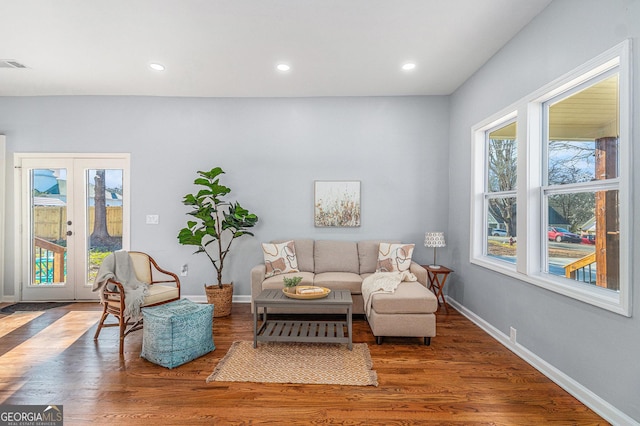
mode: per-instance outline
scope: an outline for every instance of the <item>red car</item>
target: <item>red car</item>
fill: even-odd
[[[579,235],[572,233],[566,229],[557,227],[548,227],[548,239],[551,241],[561,242],[580,243],[582,242],[582,238]]]
[[[582,244],[596,245],[595,244],[595,235],[587,234],[589,235],[584,235],[581,240]]]

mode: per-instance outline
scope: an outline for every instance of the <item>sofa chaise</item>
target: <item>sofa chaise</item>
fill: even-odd
[[[302,280],[298,285],[314,285],[334,289],[349,289],[353,298],[353,314],[366,314],[374,335],[380,344],[383,336],[424,337],[427,345],[431,337],[435,336],[436,314],[438,303],[433,292],[427,288],[428,283],[427,270],[412,260],[408,269],[418,280],[413,282],[401,282],[393,293],[372,294],[371,307],[367,315],[362,294],[362,283],[364,279],[374,274],[379,267],[379,253],[380,241],[362,241],[358,242],[329,240],[295,239],[297,240],[274,240],[270,244],[280,251],[279,258],[273,261],[267,261],[265,256],[265,263],[254,266],[251,271],[251,283],[252,313],[255,309],[253,301],[261,291],[268,289],[283,289],[283,277],[301,276]],[[286,263],[295,262],[297,272],[288,272]],[[285,313],[308,313],[310,311],[301,309]]]

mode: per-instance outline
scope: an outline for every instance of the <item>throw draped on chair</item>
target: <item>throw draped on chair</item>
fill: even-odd
[[[120,331],[119,354],[123,355],[124,338],[130,333],[142,328],[141,308],[159,305],[180,299],[180,282],[177,275],[159,267],[154,259],[146,253],[134,251],[126,252],[113,252],[103,260],[92,290],[100,292],[100,299],[104,309],[94,339],[98,339],[100,333],[103,327],[118,326]],[[110,313],[118,319],[118,323],[104,323]]]

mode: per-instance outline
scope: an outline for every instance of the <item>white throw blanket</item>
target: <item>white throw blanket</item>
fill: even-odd
[[[366,315],[369,316],[371,310],[372,298],[374,294],[381,293],[394,293],[398,286],[403,281],[417,281],[416,275],[407,270],[402,272],[377,272],[364,279],[362,283],[362,293]]]
[[[100,267],[92,289],[94,291],[100,291],[100,299],[104,303],[104,293],[102,290],[110,278],[119,282],[123,285],[125,293],[125,317],[129,317],[135,321],[139,319],[141,314],[141,307],[145,298],[149,292],[149,285],[138,280],[134,269],[132,260],[128,252],[124,251],[117,251],[108,255],[103,261]],[[106,289],[113,291],[112,287]]]

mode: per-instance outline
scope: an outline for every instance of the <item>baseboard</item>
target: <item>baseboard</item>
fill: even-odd
[[[190,300],[196,303],[207,303],[207,299],[205,295],[183,295],[181,298]],[[251,296],[247,295],[237,295],[239,296],[234,295],[232,301],[234,303],[251,303]],[[12,295],[7,295],[0,298],[0,303],[16,303],[15,297]]]
[[[187,299],[193,302],[198,303],[207,303],[207,299],[205,295],[182,295],[181,298],[183,299]]]
[[[182,298],[190,300],[196,303],[207,303],[206,295],[183,295]],[[251,296],[247,295],[234,295],[232,299],[232,303],[251,303]]]
[[[606,420],[613,424],[637,425],[640,426],[640,423],[630,417],[560,370],[550,364],[520,344],[511,342],[509,337],[455,300],[447,296],[447,302],[453,307],[508,349],[535,368],[547,377]]]

